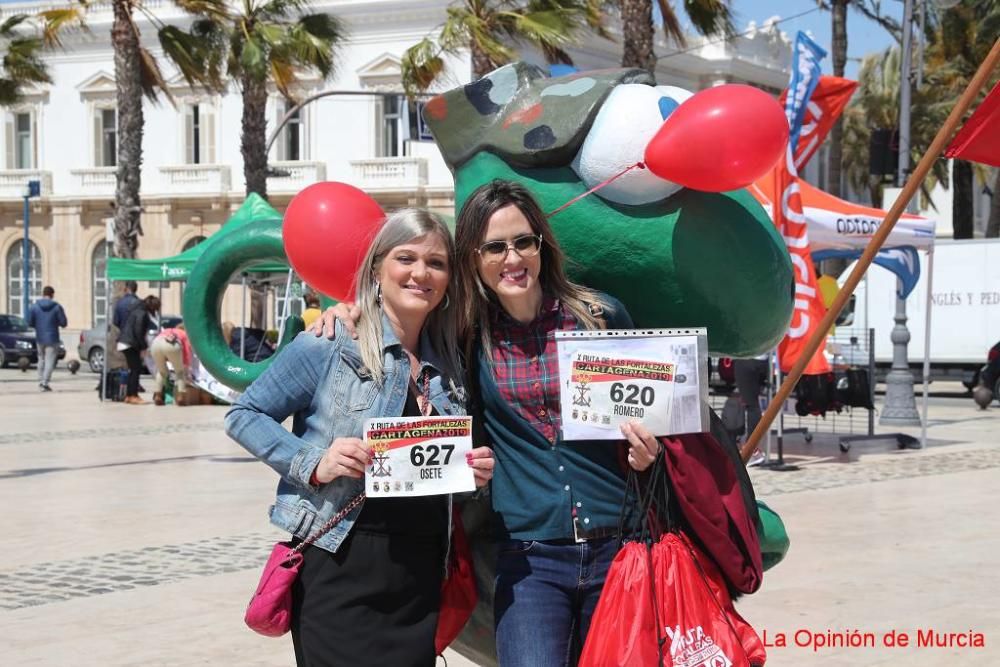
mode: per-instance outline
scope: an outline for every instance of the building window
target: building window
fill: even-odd
[[[403,154],[401,126],[405,110],[405,104],[402,96],[388,95],[383,98],[382,112],[380,157],[395,157]]]
[[[94,117],[95,166],[111,167],[117,165],[117,118],[115,109],[96,109]]]
[[[412,104],[403,95],[384,95],[378,108],[381,117],[377,125],[379,132],[377,139],[377,153],[379,157],[399,157],[407,154],[406,143],[411,140],[426,141],[433,141],[433,137],[422,118],[423,102]]]
[[[108,309],[108,286],[107,275],[108,243],[101,241],[95,248],[91,256],[92,304],[92,318],[93,326],[104,326],[106,322]]]
[[[215,164],[214,127],[214,114],[211,105],[202,103],[197,103],[186,106],[184,114],[185,132],[184,142],[185,152],[185,160],[187,164]]]
[[[299,161],[305,159],[305,124],[302,109],[298,109],[286,122],[279,134],[277,145],[277,161]],[[278,107],[278,122],[294,107],[294,103],[284,100]]]
[[[36,168],[36,129],[34,113],[27,111],[10,113],[6,118],[6,168],[11,169],[18,169],[27,170]]]
[[[33,143],[32,118],[30,113],[16,113],[15,118],[15,169],[31,169],[34,167],[33,152]]]
[[[190,107],[190,129],[188,138],[189,164],[200,164],[202,160],[201,151],[202,130],[201,125],[201,118],[199,112],[199,105],[195,104]]]
[[[23,286],[22,241],[13,244],[8,251],[6,259],[7,271],[7,287],[8,301],[7,312],[11,314],[18,314],[25,318],[28,314],[23,311]],[[29,286],[29,304],[41,297],[42,284],[40,251],[35,243],[29,241],[29,265],[30,269]]]

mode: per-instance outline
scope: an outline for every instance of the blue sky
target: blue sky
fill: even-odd
[[[816,0],[732,0],[731,6],[735,15],[735,23],[738,31],[744,30],[749,20],[755,20],[759,25],[766,19],[776,15],[784,18],[808,12],[802,16],[780,23],[778,27],[792,38],[798,30],[810,32],[817,43],[829,52],[831,41],[831,13],[817,9]],[[894,43],[893,38],[878,24],[849,8],[847,33],[848,39],[848,61],[845,74],[848,78],[855,78],[859,67],[858,59],[872,52],[879,52]],[[882,13],[893,17],[897,22],[902,23],[903,4],[901,0],[882,0]],[[824,74],[832,74],[832,64],[829,55],[822,62]],[[678,0],[672,4],[679,10],[683,4]],[[686,17],[682,16],[682,21],[686,22]]]

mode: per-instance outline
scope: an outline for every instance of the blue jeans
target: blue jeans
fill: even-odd
[[[610,565],[617,551],[617,540],[612,537],[580,543],[569,540],[543,541],[509,541],[501,544],[497,560],[494,609],[495,615],[497,653],[500,667],[565,667],[576,664]]]

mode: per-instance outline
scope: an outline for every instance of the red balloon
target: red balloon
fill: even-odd
[[[291,200],[284,215],[282,234],[285,250],[291,265],[304,281],[324,294],[342,301],[352,297],[354,290],[354,278],[368,248],[386,216],[378,204],[362,190],[348,184],[337,182],[320,182],[306,187]]]
[[[709,192],[722,192],[746,187],[765,174],[784,156],[789,136],[789,126],[782,107],[774,98],[757,88],[740,84],[727,84],[698,92],[674,110],[645,149],[644,161],[647,167],[660,177],[692,189]]]

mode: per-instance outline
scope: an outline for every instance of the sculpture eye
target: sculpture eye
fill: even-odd
[[[647,143],[652,139],[667,117],[681,104],[694,94],[676,86],[650,86],[639,84],[624,84],[615,87],[604,102],[571,166],[588,188],[592,188],[637,162],[642,161]],[[639,205],[659,201],[677,192],[682,186],[660,178],[647,169],[630,172],[594,193],[603,198],[620,204]]]

